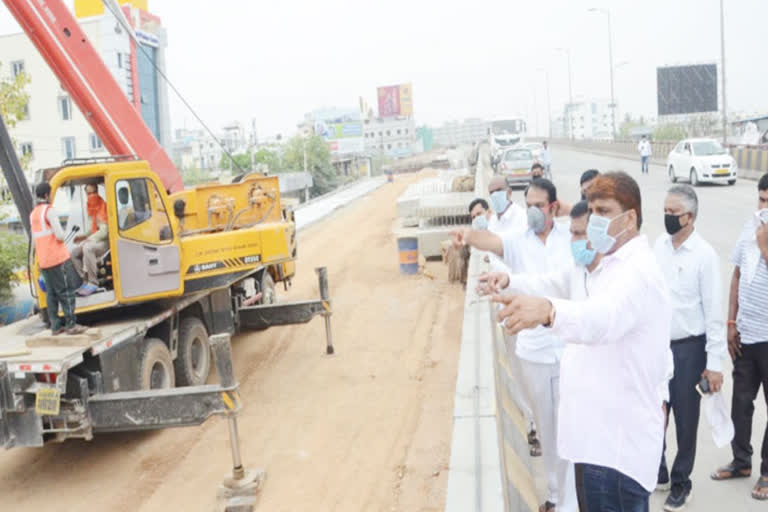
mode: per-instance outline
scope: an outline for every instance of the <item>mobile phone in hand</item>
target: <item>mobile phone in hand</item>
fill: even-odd
[[[703,397],[705,395],[710,393],[711,391],[709,386],[709,382],[706,377],[702,377],[698,384],[695,387],[696,391]]]

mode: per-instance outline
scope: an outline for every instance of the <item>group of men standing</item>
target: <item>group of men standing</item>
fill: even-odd
[[[592,169],[581,176],[582,200],[571,207],[559,200],[552,181],[535,179],[525,191],[525,209],[513,203],[510,189],[498,175],[489,182],[490,206],[477,199],[470,208],[474,228],[454,231],[454,242],[489,252],[493,271],[481,277],[480,293],[492,294],[507,336],[506,345],[513,368],[522,384],[517,402],[536,434],[529,436],[532,455],[542,454],[547,475],[547,495],[539,511],[569,510],[594,511],[647,511],[651,491],[669,491],[664,507],[668,512],[682,510],[692,497],[691,473],[694,465],[702,394],[719,392],[723,384],[723,364],[727,349],[734,360],[732,418],[735,430],[732,462],[711,475],[716,480],[751,476],[751,441],[753,403],[760,385],[768,382],[768,174],[758,182],[759,210],[747,221],[732,259],[735,266],[726,321],[718,253],[695,229],[700,204],[693,188],[681,184],[668,190],[663,209],[665,233],[652,246],[641,232],[643,214],[640,187],[632,177],[622,172],[601,174]],[[754,499],[768,499],[768,427],[763,441],[761,475],[751,492]],[[670,415],[676,424],[677,451],[669,467],[666,459],[664,434]]]

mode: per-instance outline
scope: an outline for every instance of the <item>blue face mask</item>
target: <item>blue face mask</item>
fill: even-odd
[[[611,219],[591,213],[587,228],[587,234],[590,244],[598,253],[603,254],[610,252],[616,242],[617,238],[623,234],[627,229],[623,230],[614,237],[608,234],[609,227],[613,221],[627,214],[629,210]]]
[[[472,224],[472,228],[475,230],[488,230],[488,220],[484,214],[478,216],[473,219]]]
[[[500,214],[505,211],[509,203],[507,196],[507,192],[504,190],[498,190],[491,193],[489,197],[491,206],[494,211],[498,214]]]
[[[593,263],[597,253],[594,249],[587,248],[588,240],[576,240],[571,242],[571,249],[574,260],[578,265],[588,266]]]

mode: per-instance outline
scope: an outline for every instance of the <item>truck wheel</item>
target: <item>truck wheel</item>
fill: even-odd
[[[272,278],[268,271],[264,270],[260,283],[261,291],[263,295],[260,303],[264,305],[270,304],[274,304],[277,302],[277,298],[274,280]]]
[[[145,390],[162,389],[166,389],[174,387],[174,370],[173,363],[170,352],[166,344],[162,340],[155,338],[146,338],[140,362],[139,379],[140,389]]]
[[[174,363],[177,386],[197,386],[206,384],[209,375],[211,363],[211,354],[207,330],[201,320],[195,317],[188,317],[181,320],[179,330],[178,353]]]

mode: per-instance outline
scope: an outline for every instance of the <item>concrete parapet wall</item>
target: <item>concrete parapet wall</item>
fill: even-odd
[[[637,149],[637,141],[615,141],[552,139],[551,143],[559,147],[566,147],[581,151],[585,151],[608,155],[640,159]],[[764,174],[768,172],[768,149],[732,146],[728,149],[735,159],[739,169],[738,173],[740,178],[757,180]],[[652,141],[653,156],[651,162],[660,165],[666,165],[666,160],[669,153],[676,146],[677,142],[659,141]]]
[[[485,261],[486,253],[474,250],[470,257],[458,373],[455,394],[454,419],[448,485],[445,510],[449,512],[514,511],[534,512],[538,509],[535,485],[528,454],[527,429],[522,414],[512,400],[519,377],[513,374],[501,329],[495,320],[496,309],[487,298],[478,297],[475,292],[480,274],[489,270],[490,264]],[[487,184],[491,174],[488,163],[487,147],[483,149],[477,166],[475,196],[487,198]]]

